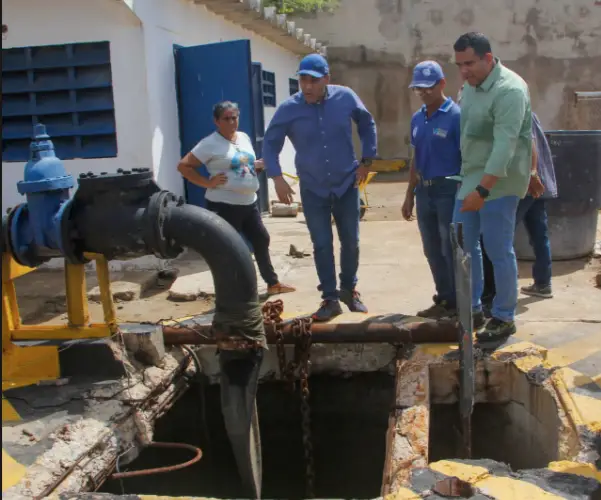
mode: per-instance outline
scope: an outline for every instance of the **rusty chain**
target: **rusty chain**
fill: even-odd
[[[300,406],[301,416],[302,437],[306,468],[306,498],[314,498],[315,471],[311,427],[311,410],[309,400],[310,396],[309,383],[309,374],[311,345],[312,339],[311,334],[312,318],[294,318],[292,325],[292,331],[296,339],[294,355],[294,359],[287,363],[282,331],[282,323],[281,315],[283,311],[283,303],[280,299],[272,302],[266,302],[263,307],[263,317],[266,325],[272,325],[275,332],[277,353],[281,379],[290,384],[290,388],[294,390],[297,370],[299,379],[301,402]]]

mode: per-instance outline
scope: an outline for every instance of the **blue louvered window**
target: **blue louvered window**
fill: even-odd
[[[275,107],[277,103],[276,98],[276,92],[275,73],[267,71],[262,71],[262,78],[263,100],[265,106]]]
[[[43,123],[55,146],[57,156],[62,159],[117,157],[117,144],[111,70],[109,41],[60,45],[2,49],[2,162],[28,161],[29,148],[34,124]]]
[[[290,78],[289,79],[289,92],[291,96],[299,92],[299,83],[298,79]]]

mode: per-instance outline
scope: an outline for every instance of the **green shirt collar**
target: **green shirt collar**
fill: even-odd
[[[495,57],[495,65],[492,70],[486,78],[477,88],[487,92],[490,90],[499,78],[501,73],[502,65],[500,59]]]

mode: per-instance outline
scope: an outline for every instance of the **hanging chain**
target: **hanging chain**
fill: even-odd
[[[276,346],[281,379],[289,383],[293,391],[295,387],[296,372],[298,371],[300,390],[300,400],[302,437],[306,468],[306,498],[314,498],[315,473],[311,427],[311,418],[309,379],[310,356],[312,339],[311,334],[312,318],[297,318],[292,321],[292,332],[296,339],[294,355],[294,359],[287,363],[283,339],[281,315],[283,311],[283,304],[281,300],[266,302],[263,307],[263,315],[265,323],[273,326],[276,337]]]
[[[311,347],[311,329],[312,321],[309,317],[295,320],[299,335],[297,346],[299,351],[300,363],[300,368],[299,372],[300,378],[301,412],[301,418],[303,445],[305,454],[306,472],[306,492],[307,498],[314,498],[315,473],[311,427],[311,410],[309,400],[310,394],[308,378],[309,374]]]

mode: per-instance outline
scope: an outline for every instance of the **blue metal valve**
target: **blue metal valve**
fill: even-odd
[[[26,197],[27,202],[17,207],[11,216],[10,229],[13,255],[18,262],[33,267],[63,254],[62,249],[61,218],[69,197],[69,189],[74,186],[74,178],[67,173],[61,160],[56,157],[53,144],[46,132],[46,126],[37,123],[34,127],[34,136],[30,148],[30,159],[24,167],[24,180],[17,183],[18,192]]]

